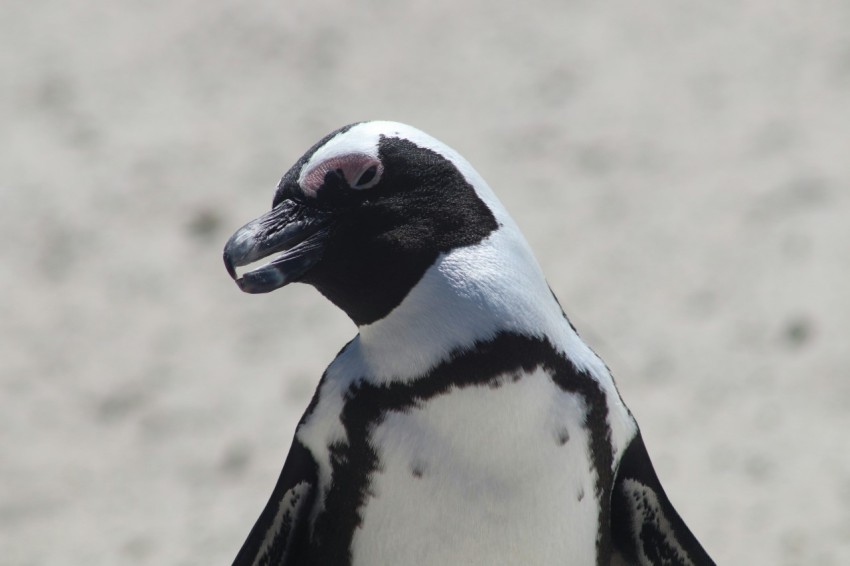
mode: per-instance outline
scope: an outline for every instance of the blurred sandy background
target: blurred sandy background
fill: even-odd
[[[297,285],[268,296],[242,295],[223,270],[219,251],[233,230],[269,207],[276,182],[305,149],[330,130],[358,119],[384,118],[412,123],[460,150],[489,181],[522,226],[573,322],[613,369],[621,392],[640,422],[660,476],[681,514],[720,564],[850,565],[850,56],[850,4],[845,0],[646,2],[442,0],[425,3],[316,1],[4,1],[0,6],[0,536],[0,565],[229,565],[272,490],[294,429],[324,367],[356,329],[312,289]]]

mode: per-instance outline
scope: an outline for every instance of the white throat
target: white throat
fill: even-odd
[[[592,373],[607,372],[599,359],[577,336],[564,317],[525,241],[512,223],[502,226],[483,242],[441,255],[399,306],[383,319],[360,328],[359,348],[366,375],[377,381],[404,380],[422,375],[459,348],[471,348],[475,342],[492,339],[499,332],[515,332],[534,337],[546,337],[569,356],[577,366]]]

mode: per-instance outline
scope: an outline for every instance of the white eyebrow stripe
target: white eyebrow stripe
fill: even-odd
[[[298,179],[298,183],[303,186],[306,177],[320,164],[329,160],[347,155],[356,154],[364,155],[378,160],[378,148],[382,131],[378,128],[368,128],[374,123],[364,123],[353,127],[348,130],[337,135],[316,151],[304,165]]]

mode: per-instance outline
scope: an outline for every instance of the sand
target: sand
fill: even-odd
[[[355,332],[353,324],[312,289],[298,284],[264,297],[241,294],[226,274],[219,254],[231,231],[268,208],[277,179],[314,141],[341,124],[383,117],[411,123],[459,149],[489,181],[521,225],[574,324],[613,369],[622,394],[639,421],[661,479],[681,514],[720,564],[850,564],[850,352],[850,4],[843,0],[674,3],[436,1],[425,3],[298,1],[57,2],[9,0],[0,8],[0,565],[229,565],[271,491],[297,422],[324,367]]]

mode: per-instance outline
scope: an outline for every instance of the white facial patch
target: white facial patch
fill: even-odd
[[[363,126],[369,126],[374,123],[366,123],[357,125],[333,137],[315,152],[303,166],[298,179],[298,184],[305,188],[305,181],[308,185],[312,183],[307,181],[308,176],[315,176],[316,172],[324,170],[320,177],[324,179],[324,172],[332,169],[322,166],[326,163],[332,164],[348,161],[355,162],[359,159],[364,160],[370,158],[379,162],[378,149],[380,138],[380,133]]]
[[[305,167],[300,178],[299,184],[303,192],[310,197],[315,197],[325,181],[326,175],[330,172],[338,172],[351,188],[359,190],[371,188],[378,183],[383,172],[383,164],[375,157],[361,153],[351,153],[332,157],[316,163],[310,168]]]
[[[389,121],[372,121],[358,124],[332,138],[314,153],[302,169],[298,181],[300,186],[307,192],[321,186],[321,182],[316,183],[316,178],[323,180],[328,168],[318,175],[313,172],[322,170],[322,163],[333,163],[335,159],[356,155],[369,157],[379,162],[379,146],[381,137],[405,139],[422,148],[430,150],[443,157],[454,165],[473,188],[480,199],[490,208],[500,225],[513,224],[512,220],[498,199],[481,176],[464,157],[452,148],[421,130],[402,123]],[[312,178],[305,185],[308,175]]]

